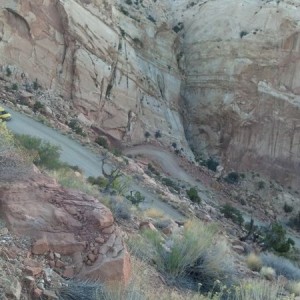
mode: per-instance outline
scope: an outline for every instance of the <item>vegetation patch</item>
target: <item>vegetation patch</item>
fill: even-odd
[[[37,165],[43,167],[50,170],[62,168],[65,164],[60,161],[60,153],[61,149],[59,146],[51,144],[39,138],[28,135],[16,135],[16,139],[19,144],[24,148],[31,152],[34,157],[33,162]]]
[[[241,213],[238,209],[234,207],[229,204],[225,204],[221,209],[221,213],[223,213],[225,217],[230,219],[235,223],[242,225],[244,221],[244,219]]]
[[[201,199],[196,188],[195,187],[191,187],[188,191],[187,189],[186,192],[188,196],[191,201],[197,203],[201,203]]]

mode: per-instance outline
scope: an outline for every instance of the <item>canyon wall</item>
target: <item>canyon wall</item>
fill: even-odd
[[[182,78],[178,68],[177,55],[180,45],[177,35],[167,23],[167,17],[163,15],[168,11],[168,3],[155,3],[151,1],[122,1],[118,3],[114,1],[46,0],[29,0],[15,1],[11,0],[0,4],[0,53],[3,72],[6,66],[17,67],[13,75],[26,77],[30,81],[37,80],[42,87],[62,96],[66,103],[65,110],[73,108],[91,121],[92,125],[111,137],[128,144],[145,142],[145,132],[149,132],[154,140],[155,131],[160,131],[162,136],[160,140],[169,145],[174,142],[188,149],[179,112],[180,87]]]
[[[298,185],[300,170],[299,166],[300,152],[299,144],[300,139],[300,34],[299,1],[226,1],[208,1],[195,5],[185,12],[183,19],[185,29],[184,36],[185,73],[186,78],[182,93],[182,100],[185,104],[185,124],[187,137],[198,154],[203,156],[214,155],[221,157],[223,163],[228,170],[247,170],[251,169],[268,174],[284,183]]]

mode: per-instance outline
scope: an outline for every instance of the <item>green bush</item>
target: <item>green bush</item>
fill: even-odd
[[[18,84],[14,83],[13,85],[12,83],[11,90],[17,91],[18,89]]]
[[[51,144],[39,138],[28,135],[16,135],[16,138],[20,145],[31,152],[35,154],[35,157],[33,161],[35,164],[46,168],[51,170],[52,169],[57,169],[62,167],[65,165],[60,160],[60,152],[61,150],[59,146]]]
[[[160,174],[151,163],[148,163],[148,170],[154,174],[154,175],[159,176]]]
[[[7,66],[6,69],[6,76],[9,77],[10,77],[12,73],[11,69]]]
[[[227,183],[232,184],[236,184],[238,183],[240,178],[239,179],[239,174],[236,172],[230,172],[224,179]]]
[[[188,196],[191,201],[197,203],[201,203],[201,199],[198,194],[197,189],[194,187],[193,187],[188,190],[186,190],[186,192]]]
[[[66,124],[77,134],[84,136],[86,135],[83,130],[79,123],[76,119],[72,119],[69,123]]]
[[[289,213],[293,211],[293,207],[292,206],[287,204],[286,202],[283,207],[284,212]]]
[[[240,33],[240,37],[241,39],[249,33],[246,31],[241,31]]]
[[[276,251],[280,253],[284,253],[289,251],[290,247],[294,245],[294,241],[290,238],[286,238],[286,231],[284,227],[279,223],[277,222],[273,222],[268,228],[264,228],[263,231],[263,242],[265,246],[265,249],[271,249]]]
[[[139,204],[145,200],[145,198],[139,191],[135,191],[135,192],[134,194],[132,190],[130,193],[130,195],[127,195],[126,198],[127,199],[134,205],[138,206]]]
[[[263,181],[259,181],[257,186],[259,191],[260,190],[261,190],[265,188],[265,182]]]
[[[33,111],[35,112],[39,111],[44,108],[44,103],[43,105],[40,101],[36,101],[33,107]]]
[[[162,135],[161,134],[160,130],[159,130],[155,132],[155,138],[161,138]]]
[[[163,178],[162,179],[162,183],[169,187],[170,188],[172,188],[178,192],[180,191],[180,189],[174,181],[169,178],[165,178],[167,177]]]
[[[99,145],[107,149],[108,149],[108,143],[106,138],[101,136],[100,136],[96,138],[95,142]]]
[[[216,171],[219,164],[219,162],[213,158],[211,157],[205,161],[205,166],[206,164],[207,168],[213,171]]]
[[[144,135],[146,137],[144,138],[149,138],[151,135],[147,130]]]
[[[221,209],[221,213],[223,213],[225,217],[230,219],[235,223],[242,225],[244,221],[243,217],[241,213],[238,209],[234,207],[229,204],[225,204]]]
[[[33,82],[33,89],[36,90],[39,88],[38,82],[37,79]]]
[[[96,177],[90,176],[87,179],[87,180],[90,184],[99,186],[100,188],[104,188],[106,187],[108,183],[108,179],[104,178],[106,177],[100,176]]]

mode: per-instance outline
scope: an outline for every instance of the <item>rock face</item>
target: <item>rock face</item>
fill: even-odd
[[[0,5],[0,53],[3,65],[13,65],[11,78],[15,77],[26,82],[30,86],[38,77],[38,84],[65,97],[65,109],[72,107],[90,121],[94,127],[118,140],[128,143],[137,143],[145,140],[144,133],[149,130],[153,137],[155,131],[160,130],[164,138],[169,141],[176,141],[180,144],[186,145],[182,123],[180,119],[179,106],[181,76],[175,54],[179,51],[179,42],[177,34],[169,28],[166,22],[156,21],[166,11],[166,5],[145,1],[149,7],[146,9],[138,2],[130,4],[118,3],[114,1],[86,1],[80,0],[38,1],[34,0],[16,1],[10,0]],[[3,67],[3,74],[6,75],[6,67]]]
[[[63,189],[58,185],[47,178],[39,175],[20,183],[11,184],[8,188],[1,189],[0,196],[1,211],[6,219],[11,230],[16,234],[29,236],[33,239],[32,254],[49,256],[49,265],[58,268],[65,275],[72,273],[80,278],[104,281],[119,281],[128,282],[130,274],[130,258],[122,239],[121,234],[115,225],[111,212],[97,200],[80,192]],[[67,265],[61,260],[61,256],[72,258],[72,263]]]
[[[226,1],[210,1],[193,6],[192,11],[186,11],[184,19],[185,32],[184,45],[186,81],[182,90],[183,101],[186,105],[186,114],[185,119],[188,137],[198,154],[214,154],[221,156],[226,168],[238,170],[256,169],[287,183],[293,182],[296,187],[299,180],[299,169],[300,81],[300,41],[299,37],[300,25],[298,16],[300,1],[250,1],[252,2],[226,0]]]
[[[186,137],[197,154],[204,157],[214,155],[221,159],[226,169],[242,170],[251,168],[263,172],[291,185],[298,185],[299,148],[300,46],[299,1],[255,1],[247,2],[240,0],[211,1],[167,0],[156,1],[74,0],[67,1],[31,0],[10,0],[0,4],[0,53],[2,60],[2,77],[12,81],[17,79],[30,86],[37,78],[40,85],[65,99],[62,110],[76,111],[84,122],[123,143],[132,144],[143,142],[147,131],[153,136],[158,129],[162,134],[160,141],[168,145],[174,142],[188,150]],[[6,65],[11,67],[12,74],[7,76]],[[57,102],[53,96],[53,103]]]

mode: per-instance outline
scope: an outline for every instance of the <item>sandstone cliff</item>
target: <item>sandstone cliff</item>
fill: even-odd
[[[180,91],[181,77],[177,64],[176,55],[179,46],[178,37],[165,21],[161,21],[165,6],[151,2],[124,4],[113,1],[40,1],[27,0],[23,1],[8,1],[0,6],[1,33],[0,54],[3,59],[2,64],[16,66],[15,75],[25,77],[32,81],[36,78],[43,87],[56,92],[65,98],[67,109],[71,106],[86,116],[97,127],[118,140],[130,143],[136,143],[144,140],[144,132],[160,130],[164,138],[186,145],[182,123],[178,112]]]
[[[39,84],[63,97],[66,111],[75,109],[91,121],[94,127],[125,143],[133,144],[142,142],[146,131],[153,133],[159,129],[162,134],[162,142],[166,144],[174,142],[188,150],[186,137],[197,153],[203,156],[214,155],[221,158],[227,169],[242,170],[252,168],[272,175],[283,181],[297,183],[299,159],[299,108],[300,80],[299,0],[293,1],[178,1],[165,1],[61,0],[54,1],[46,0],[9,0],[0,4],[0,51],[3,75],[8,64],[13,70],[13,77],[32,83],[37,77]]]
[[[208,152],[220,154],[226,167],[241,170],[252,168],[270,174],[274,177],[288,183],[299,175],[299,167],[300,82],[299,1],[210,1],[199,3],[184,15],[185,32],[184,43],[186,82],[182,90],[183,100],[186,105],[186,126],[189,139],[199,153],[204,149]]]

